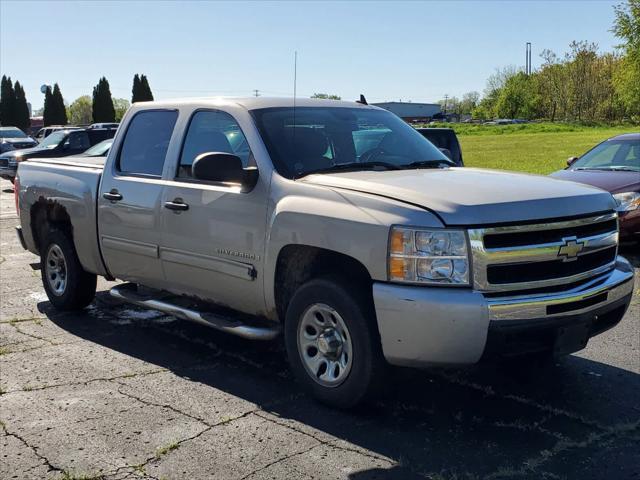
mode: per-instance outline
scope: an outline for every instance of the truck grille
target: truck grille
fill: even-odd
[[[536,224],[474,229],[469,230],[474,270],[474,285],[476,289],[489,292],[537,289],[583,281],[606,272],[614,267],[617,253],[618,236],[617,213],[612,213],[565,221]]]
[[[0,157],[0,167],[8,167],[8,159],[1,159]]]

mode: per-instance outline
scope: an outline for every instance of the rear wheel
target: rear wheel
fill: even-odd
[[[374,395],[382,383],[386,365],[382,355],[379,337],[372,308],[364,293],[356,288],[346,288],[340,278],[324,277],[307,282],[296,291],[288,307],[285,322],[285,339],[289,361],[296,378],[317,399],[331,406],[342,408],[350,408]]]
[[[51,229],[46,236],[41,253],[41,270],[43,286],[50,302],[57,308],[63,310],[74,310],[81,309],[89,305],[95,296],[97,280],[96,275],[85,271],[82,267],[77,256],[73,243],[65,233],[57,229]]]

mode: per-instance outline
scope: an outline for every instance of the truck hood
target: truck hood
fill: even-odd
[[[568,217],[612,210],[617,205],[609,193],[594,187],[553,179],[548,177],[499,171],[467,168],[446,168],[388,171],[365,171],[310,175],[299,180],[305,183],[378,195],[423,207],[438,214],[447,225],[481,225]]]

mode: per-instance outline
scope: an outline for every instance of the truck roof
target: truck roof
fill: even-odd
[[[137,107],[141,107],[145,109],[156,108],[163,108],[181,106],[217,106],[235,104],[243,107],[248,110],[268,108],[289,107],[294,107],[294,97],[194,97],[192,98],[183,98],[146,102],[140,102],[133,104]],[[378,109],[378,107],[358,103],[354,101],[347,101],[323,99],[295,98],[295,107],[330,107]]]

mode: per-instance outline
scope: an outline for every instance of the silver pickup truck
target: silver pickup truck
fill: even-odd
[[[589,338],[619,323],[629,304],[634,286],[631,264],[618,255],[617,206],[610,194],[599,189],[544,177],[455,167],[437,148],[392,113],[369,105],[335,101],[253,98],[249,99],[194,99],[136,104],[130,108],[120,126],[106,162],[81,158],[29,160],[19,166],[15,190],[21,225],[17,232],[24,247],[41,256],[43,285],[52,304],[59,309],[80,309],[93,301],[97,276],[127,281],[110,290],[115,297],[251,339],[271,339],[283,332],[290,364],[298,380],[320,400],[338,407],[351,407],[381,388],[387,364],[410,366],[474,364],[484,359],[516,356],[566,354],[584,348]]]

